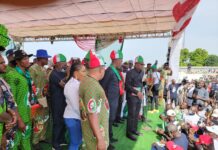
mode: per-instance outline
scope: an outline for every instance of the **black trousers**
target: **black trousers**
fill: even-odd
[[[66,105],[64,104],[58,104],[60,105],[53,103],[51,103],[53,124],[52,131],[52,146],[57,149],[61,148],[60,147],[60,144],[65,143],[65,138],[66,128],[63,116],[65,108]]]
[[[118,107],[118,104],[119,98],[111,100],[109,99],[110,112],[109,117],[109,137],[111,140],[113,136],[113,132],[112,128],[114,121],[115,121]]]
[[[123,101],[123,96],[120,96],[118,106],[116,117],[116,121],[119,121],[121,118],[121,113]]]
[[[141,101],[138,97],[134,96],[131,96],[127,97],[128,112],[127,125],[127,134],[133,134],[131,133],[137,131],[138,121],[138,116],[140,111],[141,105]]]

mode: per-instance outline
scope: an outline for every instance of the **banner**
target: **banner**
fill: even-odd
[[[172,77],[168,80],[175,79],[177,82],[179,78],[179,70],[180,54],[182,48],[183,50],[184,40],[184,33],[182,33],[180,37],[180,38],[172,40],[169,46],[171,47],[170,58],[169,63],[171,70],[172,68],[173,73]]]

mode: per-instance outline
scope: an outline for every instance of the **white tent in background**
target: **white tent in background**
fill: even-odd
[[[36,1],[26,0],[0,0],[0,23],[5,25],[9,30],[11,37],[16,41],[52,40],[57,39],[67,40],[67,38],[73,39],[73,37],[83,36],[83,38],[99,36],[103,38],[116,38],[122,35],[124,38],[157,37],[168,37],[172,35],[173,43],[174,39],[178,39],[183,31],[189,23],[194,12],[200,0],[123,0],[40,0]],[[181,50],[174,44],[172,44],[173,46],[178,48],[175,50]],[[169,61],[178,64],[178,60],[173,61]],[[171,55],[171,59],[176,56]],[[179,54],[179,52],[174,54]]]

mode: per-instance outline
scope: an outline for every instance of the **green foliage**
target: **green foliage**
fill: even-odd
[[[190,63],[193,66],[218,66],[218,56],[216,55],[209,55],[207,50],[199,48],[194,51],[190,52],[189,51],[187,48],[181,50],[180,59],[180,66],[186,66]]]
[[[180,66],[187,66],[189,59],[189,50],[186,48],[181,50],[180,59]]]
[[[209,55],[205,62],[205,66],[218,66],[218,56],[216,55]]]
[[[192,65],[193,66],[204,66],[206,60],[208,56],[208,52],[206,50],[199,48],[194,51],[190,53],[190,62]]]

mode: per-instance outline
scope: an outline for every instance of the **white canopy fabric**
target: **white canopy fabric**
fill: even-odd
[[[99,35],[116,34],[118,33],[123,34],[134,33],[138,34],[155,33],[164,33],[172,31],[173,28],[176,22],[172,13],[173,6],[180,0],[54,0],[49,3],[34,6],[28,5],[29,6],[13,5],[9,3],[0,3],[0,24],[4,24],[9,30],[10,35],[17,38],[28,37],[43,37],[63,35],[71,35],[75,36],[82,35]]]

